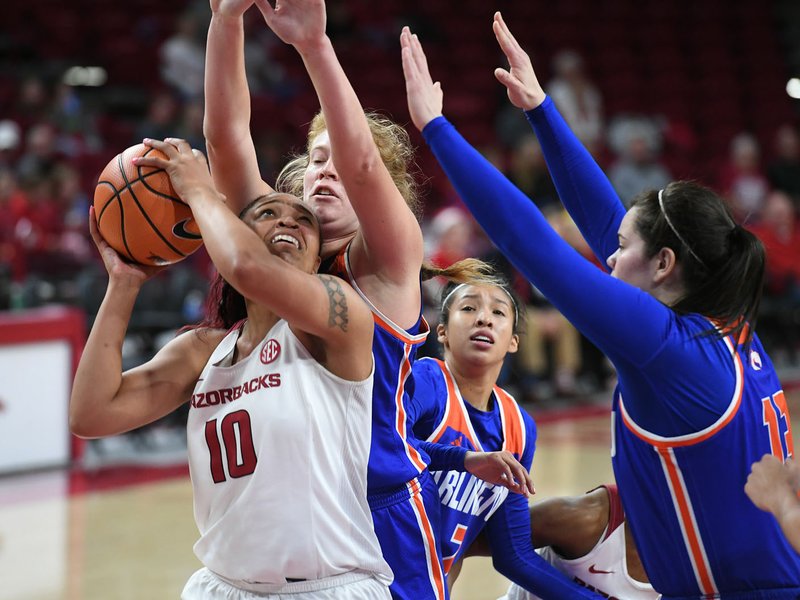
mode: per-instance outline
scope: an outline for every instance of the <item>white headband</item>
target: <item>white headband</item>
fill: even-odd
[[[708,268],[706,265],[692,249],[675,227],[668,216],[664,206],[663,195],[664,190],[662,188],[658,193],[658,200],[660,209],[669,227],[679,240],[686,248],[691,255],[704,267]]]

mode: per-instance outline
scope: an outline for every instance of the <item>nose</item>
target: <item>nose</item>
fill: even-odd
[[[299,228],[299,225],[293,215],[282,215],[278,220],[278,226],[289,228]]]
[[[338,179],[338,174],[336,170],[331,157],[329,157],[323,166],[320,170],[318,174],[318,179],[329,178],[334,179],[334,180]]]
[[[491,311],[481,309],[476,312],[476,324],[479,326],[485,326],[491,328],[493,325],[493,321]]]
[[[617,253],[616,250],[613,254],[608,257],[606,263],[611,270],[613,270],[615,266]]]

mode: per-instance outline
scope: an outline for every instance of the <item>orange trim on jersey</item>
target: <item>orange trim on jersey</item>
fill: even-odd
[[[718,593],[701,537],[699,533],[693,509],[683,478],[678,466],[672,448],[661,448],[657,450],[662,461],[663,467],[685,543],[695,574],[697,581],[702,593],[708,597]]]
[[[406,344],[418,345],[424,342],[430,330],[430,328],[424,317],[421,317],[420,330],[419,334],[410,334],[401,327],[393,322],[387,317],[381,313],[378,309],[360,288],[357,283],[350,267],[349,254],[350,243],[335,257],[332,267],[336,269],[336,274],[345,275],[350,284],[368,306],[373,314],[373,319],[376,324],[396,338]]]
[[[507,450],[521,458],[526,444],[526,430],[524,422],[519,406],[512,396],[499,387],[494,385],[495,398],[497,398],[503,427],[504,438],[502,450]]]
[[[397,383],[395,399],[396,417],[395,427],[397,432],[402,440],[406,455],[420,473],[428,467],[417,450],[408,442],[406,425],[407,417],[403,401],[403,396],[407,379],[411,371],[411,366],[409,358],[411,346],[407,344],[404,349],[404,357],[401,365]]]
[[[394,337],[406,344],[415,345],[423,343],[426,339],[430,329],[428,324],[424,317],[421,318],[420,327],[420,333],[412,335],[390,321],[377,312],[375,308],[370,305],[372,309],[373,321],[379,326]]]
[[[436,550],[437,549],[436,538],[434,534],[432,525],[427,515],[422,497],[419,493],[412,493],[410,499],[413,509],[418,521],[423,538],[423,544],[426,554],[429,579],[432,585],[436,600],[445,600],[445,578],[443,566],[440,562]]]
[[[453,555],[443,558],[444,573],[449,574],[456,557],[460,550],[460,546],[462,545],[468,528],[462,524],[457,524],[450,541],[458,545],[459,549]]]
[[[466,436],[476,451],[483,451],[482,446],[478,440],[459,392],[455,380],[445,362],[438,359],[433,359],[441,369],[447,389],[447,395],[445,413],[441,421],[436,427],[427,441],[438,443],[448,426]]]
[[[680,436],[670,437],[660,436],[644,429],[635,423],[627,412],[621,394],[619,399],[620,413],[623,423],[631,432],[645,442],[659,448],[667,448],[687,446],[701,443],[716,434],[722,429],[735,417],[741,404],[744,385],[744,368],[740,357],[730,337],[725,337],[724,341],[733,355],[736,380],[733,397],[727,409],[719,419],[708,427],[700,431]]]

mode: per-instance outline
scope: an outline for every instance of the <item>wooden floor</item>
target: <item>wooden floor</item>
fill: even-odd
[[[184,464],[166,468],[116,468],[94,473],[51,472],[0,478],[0,600],[146,600],[178,598],[187,577],[200,566],[191,549],[198,534],[193,520],[191,490]],[[544,415],[539,421],[539,437],[533,471],[537,491],[536,500],[558,495],[579,494],[603,482],[613,481],[609,455],[609,414],[597,411],[549,421]],[[453,593],[454,600],[483,600],[496,598],[506,590],[508,582],[493,571],[489,558],[468,558]],[[793,413],[800,416],[800,392],[789,393]]]

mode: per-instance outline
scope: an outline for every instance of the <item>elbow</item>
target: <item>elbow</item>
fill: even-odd
[[[71,434],[77,437],[86,439],[99,437],[92,427],[89,419],[88,419],[77,411],[71,408],[69,414],[69,430]]]

